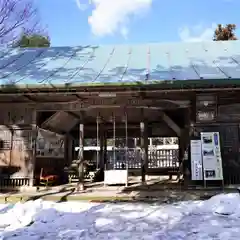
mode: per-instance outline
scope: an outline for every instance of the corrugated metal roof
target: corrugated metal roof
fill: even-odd
[[[64,47],[54,47],[43,49],[0,49],[0,84],[5,85],[12,84],[23,87],[29,85],[54,87],[58,85],[72,84],[75,85],[103,84],[112,83],[119,84],[139,82],[147,83],[158,82],[165,80],[192,80],[227,79],[231,78],[236,79],[240,78],[240,41],[212,42],[179,43],[134,45],[100,46]]]

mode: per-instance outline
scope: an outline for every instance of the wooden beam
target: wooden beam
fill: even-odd
[[[77,94],[73,94],[73,96],[75,96],[78,100],[82,100],[84,99]]]
[[[96,131],[96,124],[95,122],[91,122],[91,124],[86,118],[85,131]],[[165,124],[162,120],[161,122],[157,121],[158,122],[154,121],[156,122],[148,122],[148,128],[154,128],[164,127],[165,125]],[[139,122],[128,122],[128,129],[131,130],[136,130],[136,132],[139,132]],[[112,129],[112,124],[108,122],[103,122],[103,126],[102,127],[104,131],[111,131]],[[123,123],[116,123],[116,130],[124,130],[125,128],[125,124]],[[75,127],[73,130],[77,129],[79,129]]]
[[[179,138],[181,135],[181,128],[170,118],[167,114],[163,112],[162,118],[167,125],[176,133]]]
[[[53,114],[41,124],[41,127],[45,127],[43,126],[48,124],[47,123],[51,120],[62,111],[58,111]]]
[[[146,105],[145,106],[142,102],[142,105],[129,105],[125,103],[121,105],[89,105],[91,104],[86,105],[82,105],[80,104],[75,106],[70,104],[71,103],[63,104],[58,104],[54,106],[49,103],[48,105],[37,105],[35,106],[38,111],[76,111],[85,110],[85,111],[93,109],[100,109],[98,110],[104,109],[115,108],[115,109],[119,108],[134,109],[141,109],[158,110],[171,109],[175,109],[175,108],[165,105],[159,106],[155,104],[146,103]],[[6,105],[7,104],[3,105],[6,106]]]
[[[36,99],[35,99],[31,96],[24,94],[23,97],[24,97],[31,102],[36,102]]]
[[[68,114],[76,118],[76,119],[80,119],[81,116],[80,116],[73,112],[67,111]]]
[[[128,109],[143,109],[141,108],[157,110],[166,109],[177,109],[177,105],[170,101],[163,101],[160,99],[151,100],[153,99],[136,99],[122,98],[117,100],[115,99],[103,99],[99,98],[95,99],[91,98],[93,99],[89,99],[82,101],[78,100],[74,101],[56,102],[28,102],[30,103],[22,102],[14,102],[15,105],[19,107],[25,107],[34,108],[39,111],[79,111],[99,108],[97,109],[110,108],[122,108],[126,107]],[[13,102],[1,102],[0,107],[7,107],[7,105],[12,106]]]
[[[104,131],[111,130],[112,130],[112,124],[110,123],[104,123],[102,127],[102,128]],[[94,132],[96,129],[96,124],[94,125],[95,124],[88,125],[90,124],[86,124],[85,127],[85,131],[93,130]],[[133,124],[129,123],[128,126],[129,129],[134,129],[138,130],[139,128],[139,123]],[[123,123],[119,124],[116,123],[116,129],[118,129],[119,131],[119,129],[123,130],[125,129],[125,125]]]
[[[181,108],[185,108],[189,106],[190,104],[190,100],[180,100],[176,99],[172,100],[174,99],[161,98],[154,96],[156,97],[150,96],[144,96],[144,98],[141,94],[139,97],[139,99],[144,100],[150,100],[154,102],[155,102],[155,101],[164,103],[168,104],[169,103],[177,105]],[[145,93],[144,95],[146,95]]]
[[[88,87],[84,86],[85,87],[78,88],[79,90],[74,89],[72,90],[68,87],[60,89],[58,87],[56,92],[56,88],[48,87],[42,89],[37,87],[36,88],[28,89],[29,88],[22,89],[22,92],[16,91],[16,93],[8,92],[0,93],[0,95],[21,95],[25,94],[34,95],[48,95],[52,94],[57,95],[71,95],[76,94],[88,96],[94,95],[98,95],[100,89],[102,89],[101,91],[109,92],[109,91],[124,95],[131,94],[136,94],[141,92],[148,93],[189,93],[216,92],[221,92],[240,91],[240,87],[234,87],[230,86],[228,87],[226,82],[226,86],[214,87],[195,87],[183,89],[176,88],[176,89],[170,88],[172,89],[167,89],[160,86],[155,85],[153,88],[149,86],[137,86],[137,85],[129,87],[125,86],[92,86]]]
[[[42,129],[50,131],[61,135],[65,135],[67,133],[60,130],[61,129],[56,129],[53,127],[42,127]]]
[[[129,109],[146,109],[159,110],[163,109],[163,108],[159,106],[143,105],[131,105],[125,106],[125,102],[123,105],[93,105],[88,107],[87,109],[103,109],[114,108],[112,109],[123,108],[123,106],[126,110]]]
[[[41,128],[46,129],[59,134],[64,134],[67,132],[61,131],[61,129],[57,129],[53,127],[48,125],[48,122],[55,117],[57,117],[55,116],[59,114],[63,111],[59,111],[57,112],[52,115],[40,125]]]

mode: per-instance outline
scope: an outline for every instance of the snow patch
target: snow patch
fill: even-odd
[[[159,239],[170,240],[175,239],[179,240],[184,239],[240,239],[240,198],[239,194],[221,194],[204,201],[194,201],[182,202],[167,205],[132,203],[107,204],[80,202],[73,202],[57,203],[44,201],[40,200],[23,203],[18,203],[14,205],[0,205],[0,239],[10,238],[19,239],[114,239]]]

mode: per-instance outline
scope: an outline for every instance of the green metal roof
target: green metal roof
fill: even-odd
[[[240,77],[240,41],[212,42],[175,43],[163,44],[150,44],[136,45],[96,46],[64,47],[54,47],[42,49],[8,49],[4,48],[0,49],[0,85],[12,85],[22,87],[44,87],[69,86],[98,85],[113,84],[117,85],[126,84],[134,84],[139,83],[146,84],[166,82],[194,80],[202,80],[200,81],[215,79],[225,80],[232,79],[238,80]]]

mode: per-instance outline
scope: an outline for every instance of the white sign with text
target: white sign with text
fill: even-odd
[[[192,180],[203,180],[203,176],[202,159],[201,141],[202,140],[191,140],[191,172]]]
[[[217,132],[202,132],[201,135],[202,155],[203,168],[204,176],[204,180],[223,180],[222,158],[221,155],[220,142],[219,133]]]

